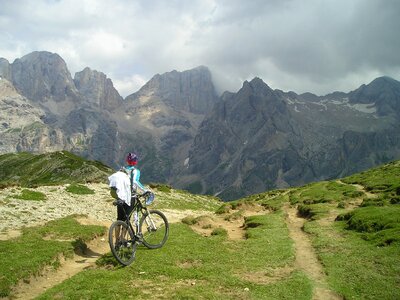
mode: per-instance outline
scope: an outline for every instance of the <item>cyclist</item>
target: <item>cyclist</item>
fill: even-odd
[[[120,170],[109,177],[110,185],[111,189],[111,193],[114,198],[122,200],[124,202],[122,206],[117,206],[117,220],[125,221],[126,217],[125,218],[126,214],[130,214],[133,208],[134,204],[131,200],[133,194],[144,193],[149,192],[149,196],[147,199],[146,204],[148,205],[152,203],[154,199],[154,194],[150,190],[146,189],[140,181],[140,170],[135,167],[138,162],[138,156],[134,153],[128,153],[126,160],[127,166],[122,167]]]

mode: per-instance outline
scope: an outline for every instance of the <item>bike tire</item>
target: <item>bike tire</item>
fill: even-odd
[[[135,237],[131,229],[125,221],[118,220],[113,222],[109,229],[109,243],[112,254],[116,258],[118,262],[126,266],[130,265],[135,259],[136,251],[137,246]]]
[[[143,245],[150,249],[154,249],[161,248],[166,242],[168,238],[169,232],[169,224],[167,219],[165,215],[161,212],[157,210],[149,210],[145,213],[144,213],[140,221],[140,231],[143,236]]]

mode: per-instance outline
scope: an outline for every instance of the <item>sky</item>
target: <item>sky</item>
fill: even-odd
[[[218,93],[225,91],[237,92],[245,81],[259,77],[272,88],[299,93],[311,92],[320,96],[335,91],[348,92],[381,76],[389,76],[400,81],[400,1],[396,0],[76,0],[0,0],[0,56],[11,62],[34,51],[47,51],[59,54],[64,59],[72,76],[86,67],[102,72],[111,80],[118,91],[124,97],[134,93],[156,74],[160,74],[174,70],[183,71],[202,65],[209,67]]]

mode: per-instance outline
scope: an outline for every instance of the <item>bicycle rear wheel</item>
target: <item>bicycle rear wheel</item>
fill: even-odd
[[[137,245],[135,241],[135,237],[132,231],[126,222],[118,220],[113,223],[112,224],[109,229],[109,243],[112,253],[117,260],[117,261],[126,266],[132,263],[135,258],[136,251]]]
[[[169,232],[169,224],[167,219],[163,213],[157,210],[148,210],[141,219],[139,224],[141,232],[143,236],[143,243],[147,248],[154,249],[159,248],[163,246],[167,240]]]

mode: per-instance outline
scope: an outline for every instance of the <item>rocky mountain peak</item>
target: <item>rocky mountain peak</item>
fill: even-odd
[[[367,85],[361,85],[358,89],[354,91],[349,93],[349,97],[350,103],[372,104],[376,106],[378,114],[382,116],[392,114],[396,114],[400,115],[400,82],[386,76],[377,78]]]
[[[63,59],[57,54],[43,51],[41,52],[34,52],[14,61],[11,65],[12,82],[17,89],[21,94],[30,99],[35,101],[42,102],[51,99],[57,102],[63,101],[67,99],[71,99],[77,102],[77,92],[71,76]]]
[[[111,79],[107,78],[105,74],[101,72],[96,71],[86,67],[84,70],[75,74],[74,81],[76,87],[80,93],[84,96],[87,103],[92,104],[106,110],[113,110],[122,104],[123,99],[118,92],[114,87]]]
[[[204,114],[212,107],[217,100],[217,96],[210,72],[205,66],[200,66],[193,69],[181,72],[176,71],[176,70],[162,74],[157,74],[138,91],[138,92],[127,97],[127,100],[132,100],[143,96],[148,97],[158,98],[166,104],[176,109],[198,114]]]

